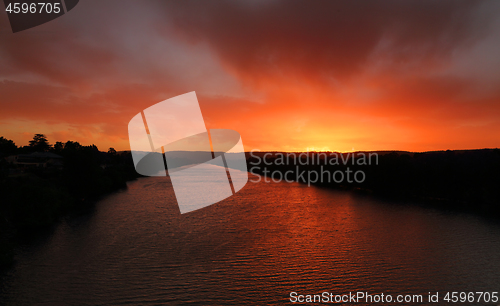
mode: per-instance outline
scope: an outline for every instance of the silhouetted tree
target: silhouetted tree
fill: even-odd
[[[59,141],[54,144],[53,149],[54,153],[59,154],[61,154],[64,148],[64,143],[63,143]]]
[[[32,150],[37,151],[48,151],[51,147],[48,141],[46,136],[43,134],[35,134],[33,138],[33,140],[29,141],[29,146]]]
[[[115,155],[116,155],[117,152],[116,151],[112,146],[110,149],[109,147],[108,154]]]
[[[81,148],[82,147],[80,143],[78,142],[71,141],[67,141],[64,145],[64,149],[67,150],[77,150]]]
[[[4,137],[0,137],[0,157],[3,156],[7,156],[15,153],[17,149],[17,147],[13,141],[5,138]]]

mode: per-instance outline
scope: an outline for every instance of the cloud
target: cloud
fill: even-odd
[[[207,44],[219,58],[223,66],[244,84],[257,91],[266,92],[266,103],[252,106],[261,108],[253,118],[263,122],[263,116],[268,116],[267,129],[273,131],[280,144],[305,148],[308,143],[348,150],[352,146],[365,149],[393,149],[424,150],[497,146],[500,108],[499,73],[500,69],[496,54],[500,53],[498,42],[500,6],[496,2],[472,1],[386,1],[382,2],[362,1],[341,2],[333,1],[280,1],[264,2],[251,6],[231,1],[184,1],[165,4],[165,12],[174,25],[172,34],[190,44]],[[299,133],[293,127],[298,121],[301,127]]]
[[[22,145],[28,135],[41,132],[50,133],[52,142],[70,139],[86,143],[94,142],[104,149],[113,145],[118,149],[127,149],[127,123],[139,111],[162,100],[191,91],[197,92],[208,128],[231,128],[241,132],[246,149],[303,150],[309,147],[327,147],[338,150],[365,149],[395,149],[418,150],[498,146],[500,83],[499,61],[500,3],[493,1],[313,1],[120,1],[83,1],[69,14],[38,27],[14,34],[9,31],[6,16],[0,17],[0,132]]]
[[[165,3],[165,13],[174,25],[173,29],[178,36],[192,43],[206,42],[219,56],[220,60],[241,77],[259,83],[261,79],[296,77],[315,82],[320,80],[343,79],[354,76],[372,64],[374,53],[390,58],[394,65],[417,61],[427,63],[447,57],[456,49],[478,40],[486,34],[487,25],[478,23],[475,14],[481,4],[473,1],[386,1],[382,2],[364,1],[273,1],[250,7],[234,1],[183,1]]]
[[[154,2],[146,6],[141,2],[126,1],[83,2],[72,13],[35,28],[14,34],[10,32],[7,18],[0,18],[1,40],[0,49],[0,118],[4,130],[17,131],[6,135],[24,141],[25,137],[15,125],[24,125],[28,134],[42,132],[53,134],[59,141],[63,135],[73,136],[72,140],[91,141],[90,134],[81,131],[91,131],[98,134],[108,133],[106,139],[127,139],[127,124],[131,117],[143,109],[162,100],[193,90],[215,94],[236,92],[239,84],[214,61],[209,51],[202,48],[192,48],[160,36],[155,25],[163,19]],[[54,132],[54,126],[67,128],[62,131]],[[26,124],[26,120],[33,122],[38,124]],[[127,149],[123,142],[120,149]]]

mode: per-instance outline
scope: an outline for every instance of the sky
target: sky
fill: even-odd
[[[171,1],[83,0],[68,14],[40,26],[13,34],[5,12],[0,11],[0,135],[13,140],[19,146],[26,145],[36,132],[46,134],[50,142],[73,140],[85,145],[95,144],[104,152],[110,147],[120,150],[130,150],[127,132],[128,121],[144,109],[163,100],[195,90],[208,129],[233,129],[241,134],[245,150],[301,151],[312,150],[353,151],[395,150],[416,151],[493,148],[500,146],[500,1],[296,1],[292,0],[222,1]]]

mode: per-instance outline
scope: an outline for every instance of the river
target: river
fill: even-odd
[[[290,303],[291,291],[300,295],[329,293],[342,294],[361,291],[371,294],[422,294],[426,299],[429,293],[440,292],[440,299],[447,291],[500,291],[500,222],[469,214],[394,202],[388,202],[346,192],[318,188],[296,183],[249,183],[236,195],[216,204],[191,213],[180,215],[169,178],[147,177],[128,183],[128,188],[108,196],[98,202],[92,212],[63,220],[53,231],[18,248],[14,267],[1,275],[0,305],[258,305]]]

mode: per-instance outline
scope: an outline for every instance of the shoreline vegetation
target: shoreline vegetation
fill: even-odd
[[[284,180],[287,172],[289,178],[304,184],[334,189],[349,190],[357,193],[368,194],[385,199],[425,203],[429,206],[470,212],[500,218],[500,149],[457,150],[437,151],[417,153],[401,151],[356,152],[350,153],[324,152],[250,152],[246,154],[249,172],[261,175],[269,180]],[[328,181],[328,174],[333,174],[340,171],[344,176],[344,180],[336,183],[331,175]],[[376,162],[369,156],[374,153],[378,155]],[[346,173],[352,174],[348,183]],[[321,179],[317,179],[322,173],[326,174]],[[308,178],[314,178],[314,182],[308,181]],[[354,175],[358,172],[357,181]]]
[[[398,151],[384,151],[345,153],[329,152],[245,152],[250,183],[257,178],[270,181],[286,177],[290,180],[310,185],[351,191],[388,199],[422,202],[429,206],[485,214],[496,218],[500,217],[500,149],[478,149],[480,150],[444,151],[417,153]],[[13,141],[0,136],[0,268],[10,266],[14,261],[14,250],[21,236],[36,232],[42,228],[49,228],[65,216],[87,210],[99,197],[126,187],[126,182],[142,176],[135,171],[130,150],[119,152],[111,148],[106,152],[100,151],[95,145],[85,146],[73,141],[60,142],[50,145],[44,134],[36,134],[28,146],[17,147]],[[335,173],[339,171],[345,173],[363,172],[356,180],[336,182],[326,177],[312,181],[306,176],[300,176],[299,173]],[[198,163],[199,158],[196,152],[171,152],[177,157],[180,165]]]
[[[116,152],[112,147],[106,152],[101,152],[95,145],[85,146],[73,141],[59,142],[51,146],[43,134],[36,134],[28,146],[18,147],[10,140],[0,137],[0,268],[10,266],[14,260],[13,255],[16,244],[22,237],[54,225],[63,217],[71,213],[89,208],[96,199],[109,193],[126,187],[126,182],[139,177],[134,168],[130,152]]]

